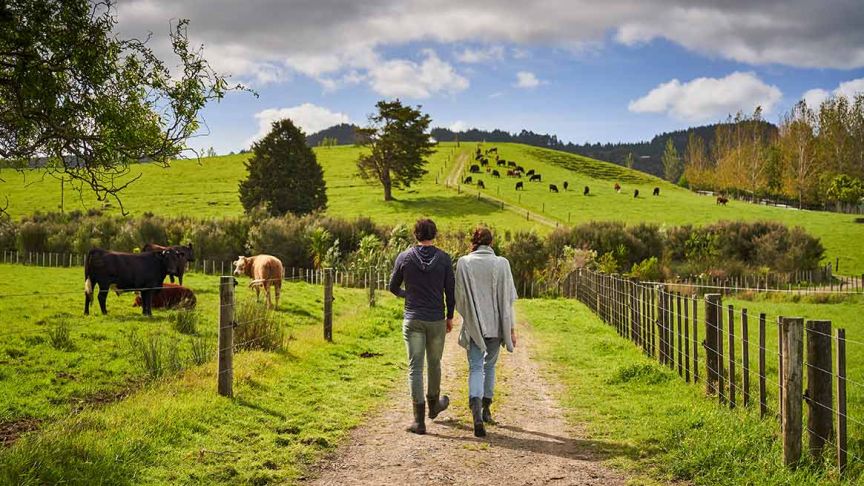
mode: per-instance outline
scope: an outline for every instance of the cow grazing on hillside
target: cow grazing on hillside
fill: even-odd
[[[481,170],[479,165],[478,165],[475,164],[470,166],[469,171],[471,173],[480,173]]]
[[[507,167],[514,168],[518,167],[516,166],[518,165],[514,162],[516,161],[507,161]]]
[[[182,308],[191,309],[195,307],[196,303],[196,298],[194,292],[190,289],[177,284],[169,283],[164,283],[161,289],[154,294],[151,303],[153,308]],[[140,294],[135,296],[134,307],[139,307],[143,305],[143,300]]]
[[[515,186],[515,190],[524,190],[524,186],[522,181],[518,181]]]
[[[482,158],[481,160],[480,158],[481,166],[485,166],[484,167],[489,165],[489,160],[486,158]]]
[[[621,185],[620,184],[616,182],[614,186],[614,191],[615,189],[616,193],[620,193],[621,189]]]
[[[482,180],[478,180],[477,183],[478,188],[483,189],[485,189],[485,185],[483,181]]]
[[[506,161],[502,159],[500,159],[496,162],[497,164],[497,166],[501,167],[506,166]]]
[[[270,255],[262,254],[253,256],[240,256],[234,263],[235,268],[234,275],[245,275],[253,279],[249,286],[255,288],[256,292],[256,300],[260,300],[260,291],[262,287],[264,288],[268,307],[278,308],[284,269],[282,263],[279,259]],[[271,285],[274,289],[275,299],[275,306],[271,305],[270,289]]]
[[[152,315],[152,300],[154,295],[161,287],[166,276],[171,273],[177,274],[181,265],[185,264],[185,260],[180,253],[172,249],[139,253],[135,254],[115,252],[99,249],[91,249],[86,256],[84,265],[85,281],[84,285],[85,299],[84,315],[89,315],[89,308],[92,301],[94,288],[99,286],[98,297],[101,313],[107,314],[106,300],[109,290],[112,286],[119,290],[139,290],[141,294],[143,315],[147,316]]]
[[[486,154],[496,153],[498,152],[497,147],[493,147],[486,150]]]
[[[494,170],[491,172],[491,176],[496,178],[500,178],[500,174],[498,170]]]
[[[550,184],[549,187],[550,192],[554,193],[558,193],[559,191],[556,185],[554,184]]]
[[[716,204],[726,206],[729,201],[728,198],[727,198],[723,196],[718,196],[716,199]]]
[[[526,175],[529,176],[533,175],[535,172],[535,170],[533,169],[526,171]]]
[[[564,181],[563,184],[563,188],[566,192],[567,191],[569,187],[569,183],[566,181]]]
[[[536,174],[535,172],[535,174],[530,176],[529,181],[532,182],[542,182],[542,178],[541,174]]]
[[[519,165],[517,165],[516,170],[520,171],[521,172],[525,173],[525,168],[523,166]]]
[[[507,170],[506,175],[509,177],[521,177],[521,175],[518,171],[512,170]]]
[[[639,196],[639,191],[640,190],[636,189],[634,191],[634,198],[638,198]]]
[[[155,251],[162,251],[170,249],[175,250],[183,256],[186,262],[194,262],[194,253],[191,242],[187,245],[162,246],[154,243],[147,243],[142,248],[142,252]],[[174,283],[175,275],[178,279],[178,283],[182,286],[183,282],[183,275],[187,266],[185,262],[180,268],[178,274],[169,274],[170,283]]]
[[[471,175],[463,179],[463,184],[471,184],[473,183],[473,179]]]
[[[652,196],[659,196],[660,194],[660,188],[658,187],[654,187]]]
[[[583,194],[584,196],[588,196],[590,192],[590,190],[589,186],[584,186]]]

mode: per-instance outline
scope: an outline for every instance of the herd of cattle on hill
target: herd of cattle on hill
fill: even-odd
[[[492,168],[490,157],[494,156],[494,162],[497,167],[506,167],[506,176],[520,179],[524,176],[528,177],[528,182],[542,182],[542,175],[533,169],[526,170],[523,166],[512,160],[500,159],[497,147],[488,148],[484,151],[478,146],[476,150],[474,159],[477,164],[470,165],[469,173],[476,175],[469,175],[462,180],[462,184],[476,184],[479,189],[486,189],[485,183],[479,178],[475,178],[477,174],[481,174],[485,167],[485,172],[494,178],[500,178],[501,174],[498,169]],[[729,199],[721,195],[716,198],[717,204],[725,206]],[[550,193],[560,193],[558,185],[550,183],[548,187]],[[515,191],[526,189],[522,180],[516,182]],[[660,187],[653,187],[652,196],[660,196]],[[614,186],[615,193],[620,193],[622,189],[621,185],[616,182]],[[586,185],[583,190],[583,195],[590,196],[590,187]],[[569,189],[569,181],[564,181],[562,185],[565,192]],[[639,198],[640,194],[638,187],[633,194],[635,198]]]
[[[142,307],[143,316],[151,316],[153,308],[190,308],[195,306],[196,300],[193,290],[183,286],[183,275],[188,263],[195,261],[192,245],[163,246],[147,242],[140,253],[128,253],[111,251],[95,248],[90,250],[86,256],[84,265],[85,277],[84,289],[85,295],[84,315],[88,315],[93,298],[94,289],[98,286],[98,300],[102,314],[107,314],[107,295],[112,288],[118,295],[123,291],[133,291],[137,293],[134,305]],[[253,279],[249,286],[255,288],[259,300],[261,288],[265,290],[267,304],[271,307],[270,288],[274,288],[275,304],[278,308],[284,270],[281,261],[270,255],[240,256],[234,263],[234,275],[247,275]],[[171,283],[163,283],[166,277],[170,277]],[[175,276],[179,283],[174,285]]]

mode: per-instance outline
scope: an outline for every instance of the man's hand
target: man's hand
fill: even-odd
[[[452,318],[448,318],[447,320],[446,318],[446,333],[450,333],[453,327],[453,320]]]
[[[516,347],[517,343],[517,337],[514,329],[511,329],[511,334],[510,332],[511,337],[511,341],[514,347]]]

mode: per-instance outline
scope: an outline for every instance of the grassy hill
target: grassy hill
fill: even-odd
[[[543,175],[543,183],[525,183],[525,191],[515,191],[515,180],[505,177],[494,179],[484,174],[479,175],[486,185],[485,193],[562,224],[599,220],[618,220],[630,223],[647,222],[672,225],[689,224],[699,225],[723,219],[772,220],[803,227],[823,240],[829,260],[840,257],[840,273],[857,275],[864,272],[864,254],[856,250],[864,234],[864,225],[855,223],[852,215],[777,208],[732,201],[725,207],[717,206],[713,198],[700,196],[649,175],[611,164],[568,153],[518,144],[497,144],[501,158],[514,161]],[[367,184],[356,176],[355,162],[361,148],[350,146],[314,149],[325,172],[329,202],[328,213],[343,217],[368,216],[385,224],[409,223],[421,216],[432,216],[444,227],[467,227],[484,222],[500,229],[535,229],[548,232],[549,225],[526,220],[524,216],[469,196],[477,193],[476,186],[462,186],[462,195],[442,185],[460,153],[470,153],[476,144],[464,142],[458,150],[453,143],[440,144],[430,161],[427,174],[421,182],[407,190],[395,192],[396,201],[384,204],[380,187]],[[243,164],[248,154],[173,162],[168,169],[147,165],[133,166],[132,175],[144,174],[122,194],[125,207],[134,214],[150,211],[157,214],[208,217],[236,216],[243,212],[237,194],[238,181],[246,175]],[[9,195],[11,215],[17,217],[37,211],[55,211],[60,201],[60,182],[37,171],[21,174],[6,170],[1,174],[0,193]],[[66,187],[65,210],[99,208],[100,204],[86,192],[83,197]],[[549,193],[549,183],[557,184],[562,193]],[[612,189],[616,181],[624,187],[619,194]],[[654,186],[662,189],[659,198],[651,195]],[[587,184],[591,195],[583,197],[582,190]],[[569,181],[570,191],[563,191],[563,181]],[[634,189],[640,190],[640,198],[633,198]]]

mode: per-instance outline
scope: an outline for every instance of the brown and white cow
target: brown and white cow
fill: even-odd
[[[281,286],[284,273],[282,262],[277,258],[270,255],[263,254],[252,256],[240,256],[234,263],[235,268],[234,275],[245,275],[253,279],[249,286],[255,288],[256,292],[256,299],[260,300],[260,291],[262,287],[264,288],[268,307],[278,307],[281,290]],[[274,289],[275,299],[275,306],[271,305],[270,290],[271,285]]]

